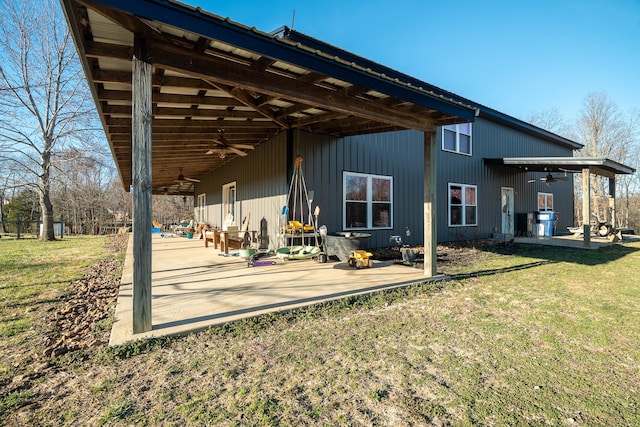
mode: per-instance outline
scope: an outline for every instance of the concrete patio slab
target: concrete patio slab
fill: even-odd
[[[545,237],[514,237],[514,243],[527,244],[531,244],[566,247],[581,249],[592,249],[592,250],[616,244],[638,240],[638,236],[630,235],[623,235],[623,241],[610,242],[609,239],[601,237],[593,236],[591,238],[590,247],[584,246],[584,242],[581,236],[577,238],[572,235],[557,235],[559,236]]]
[[[119,345],[135,339],[184,334],[217,325],[274,311],[286,310],[331,300],[429,281],[442,280],[444,276],[426,278],[423,270],[389,262],[374,261],[371,268],[357,269],[349,267],[346,262],[329,262],[324,265],[311,260],[278,261],[275,265],[248,267],[246,260],[236,256],[221,256],[220,252],[210,246],[206,249],[202,240],[177,237],[163,238],[158,233],[152,236],[152,330],[146,333],[132,334],[132,240],[130,237],[115,315],[116,319],[111,332],[110,345]]]

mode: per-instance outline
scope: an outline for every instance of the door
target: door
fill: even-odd
[[[228,226],[235,226],[239,223],[237,222],[236,187],[236,181],[223,185],[222,192],[222,208],[222,219],[223,229],[226,230]]]
[[[501,189],[501,201],[502,223],[502,234],[509,235],[514,235],[514,224],[515,220],[514,215],[514,192],[513,188],[503,187]]]

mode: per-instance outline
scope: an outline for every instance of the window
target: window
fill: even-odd
[[[206,193],[201,193],[203,194],[199,194],[197,200],[198,200],[197,211],[197,219],[198,223],[203,223],[207,222],[206,207]]]
[[[223,186],[222,196],[223,206],[222,219],[223,229],[226,230],[226,226],[233,225],[237,225],[236,218],[236,182],[231,182]]]
[[[473,226],[477,225],[477,197],[476,199],[477,187],[473,185],[457,184],[449,183],[449,190],[448,222],[450,227],[457,226]]]
[[[354,229],[392,228],[393,181],[392,177],[343,172],[343,183],[344,219],[343,226],[345,230]]]
[[[471,155],[472,153],[472,127],[471,123],[462,123],[464,124],[459,124],[443,126],[442,131],[442,149],[445,151],[449,151],[462,154]]]
[[[553,211],[553,194],[551,193],[545,193],[539,192],[538,195],[538,211]]]

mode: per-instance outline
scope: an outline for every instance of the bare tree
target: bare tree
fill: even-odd
[[[538,111],[534,111],[529,115],[528,122],[536,126],[559,135],[573,140],[575,137],[573,130],[563,115],[555,108],[550,108],[550,109]]]
[[[609,99],[605,93],[599,92],[590,92],[584,100],[583,108],[577,123],[577,133],[584,148],[580,151],[583,156],[604,157],[624,163],[633,163],[637,148],[636,136],[638,123],[633,114],[625,115],[620,111],[615,103]],[[608,205],[606,201],[608,182],[601,177],[596,177],[592,182],[591,190],[596,199],[595,211],[604,217],[608,215]],[[626,197],[630,197],[627,191]]]
[[[30,183],[38,192],[43,225],[41,240],[54,240],[53,207],[50,194],[54,153],[68,146],[78,145],[93,138],[86,138],[85,132],[95,126],[95,113],[70,34],[58,5],[54,0],[4,0],[3,5],[3,18],[0,22],[0,105],[0,161],[14,163],[31,176]]]

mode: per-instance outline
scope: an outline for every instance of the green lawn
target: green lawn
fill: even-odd
[[[438,270],[452,275],[453,280],[361,297],[354,297],[293,312],[263,316],[180,338],[154,339],[118,347],[76,351],[53,360],[38,374],[28,372],[36,363],[3,362],[1,419],[7,425],[383,425],[640,425],[640,277],[640,243],[627,243],[593,251],[527,246],[491,246],[469,251],[464,262],[442,262]],[[37,353],[37,340],[30,338],[42,325],[33,318],[46,316],[39,307],[56,305],[49,287],[62,294],[84,265],[105,255],[97,238],[48,244],[0,242],[0,283],[10,276],[11,290],[2,284],[2,346],[30,344]],[[18,279],[20,265],[32,266],[35,260],[40,267],[32,267],[31,279]],[[15,375],[29,376],[22,387],[14,387]],[[13,260],[5,263],[7,252]]]

